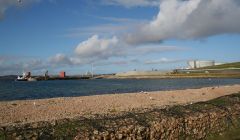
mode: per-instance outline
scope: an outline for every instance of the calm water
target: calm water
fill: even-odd
[[[227,85],[236,84],[240,84],[240,79],[149,79],[141,80],[131,79],[117,80],[98,79],[94,80],[82,80],[50,81],[26,82],[16,82],[12,80],[0,80],[0,101],[7,100],[12,100],[35,99],[45,98],[60,97],[64,97],[81,96],[92,95],[113,93],[134,92],[146,91],[167,90],[181,89],[192,88],[197,88],[209,86]]]

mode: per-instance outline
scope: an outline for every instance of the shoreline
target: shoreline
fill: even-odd
[[[0,126],[4,126],[14,124],[22,124],[34,122],[47,121],[49,122],[61,119],[68,118],[72,118],[90,116],[98,114],[102,115],[107,114],[119,114],[123,112],[128,112],[135,109],[143,110],[146,109],[150,109],[154,107],[163,108],[167,106],[180,105],[190,104],[198,102],[206,101],[227,95],[240,92],[240,84],[234,85],[207,87],[196,89],[173,90],[167,91],[158,91],[134,93],[113,94],[95,95],[91,96],[71,97],[65,97],[45,99],[29,100],[5,101],[0,101]]]

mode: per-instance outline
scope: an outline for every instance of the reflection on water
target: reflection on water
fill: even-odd
[[[134,79],[98,79],[94,80],[69,80],[49,81],[27,82],[17,82],[10,80],[0,80],[0,101],[7,100],[11,100],[34,99],[60,97],[85,96],[91,95],[106,94],[118,93],[131,92],[150,91],[165,90],[184,89],[189,88],[197,88],[209,86],[213,86],[235,84],[240,84],[240,79],[140,79],[142,80]]]

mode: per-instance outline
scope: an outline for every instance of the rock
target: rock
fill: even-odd
[[[12,135],[12,137],[16,137],[17,135],[18,134],[14,132]]]
[[[37,140],[37,137],[34,136],[30,139],[33,140]]]
[[[23,140],[23,137],[21,135],[17,137],[16,136],[15,140]]]
[[[96,129],[95,131],[94,129],[93,134],[98,135],[99,133]]]
[[[37,129],[39,124],[36,122],[34,123],[33,124],[32,122],[31,127],[35,129],[36,127]]]

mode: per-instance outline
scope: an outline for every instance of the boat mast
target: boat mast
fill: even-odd
[[[91,69],[92,79],[93,77],[93,62],[91,65]]]

